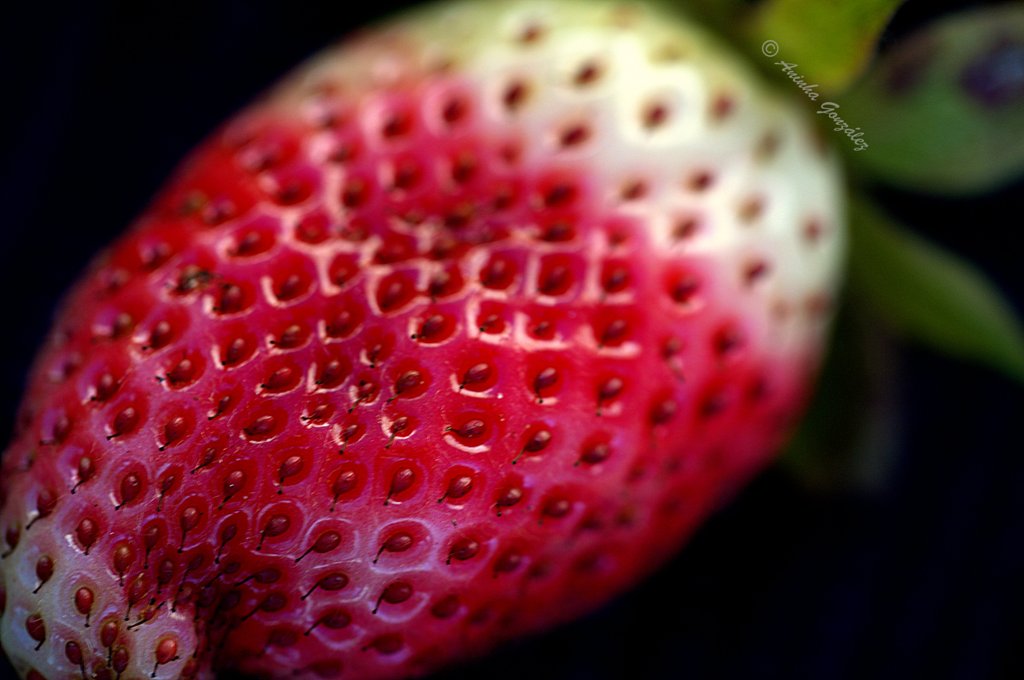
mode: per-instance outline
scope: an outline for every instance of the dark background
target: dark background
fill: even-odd
[[[778,467],[765,473],[705,526],[679,557],[640,587],[591,617],[541,638],[514,645],[478,664],[446,675],[451,678],[902,678],[1024,678],[1024,447],[1019,426],[1024,414],[1024,389],[983,370],[912,348],[900,351],[898,453],[881,485],[826,493],[810,491]],[[21,3],[0,9],[0,357],[0,440],[7,441],[30,360],[48,328],[55,303],[98,249],[113,239],[141,209],[178,160],[209,131],[306,56],[361,23],[409,2],[377,2],[367,8],[341,2],[257,1],[163,2],[84,1],[75,3]],[[997,281],[1019,307],[1024,291],[1020,251],[1010,244],[1024,216],[1024,182],[976,200],[946,200],[888,191],[882,196],[890,210],[927,235],[977,263]],[[969,3],[910,1],[898,14],[883,44],[891,44],[925,20]],[[13,674],[0,658],[0,679]]]

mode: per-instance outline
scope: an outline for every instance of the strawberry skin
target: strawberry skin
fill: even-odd
[[[502,639],[540,630],[593,609],[661,563],[729,492],[768,462],[799,415],[819,358],[844,244],[837,163],[793,105],[766,91],[738,62],[686,22],[640,5],[516,1],[435,6],[358,35],[311,63],[199,148],[130,231],[97,261],[70,295],[36,364],[0,480],[0,641],[23,678],[195,678],[229,670],[260,676],[382,678],[418,675],[487,650]]]

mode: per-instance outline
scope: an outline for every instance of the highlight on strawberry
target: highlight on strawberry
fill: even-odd
[[[871,147],[856,159],[778,68],[754,53],[765,35],[801,55],[805,76],[838,93],[869,67],[875,39],[898,3],[880,3],[868,26],[835,18],[857,48],[844,54],[800,52],[800,18],[775,1],[741,24],[722,20],[739,7],[562,0],[454,1],[415,10],[366,29],[316,57],[222,127],[190,155],[149,206],[70,291],[32,371],[0,476],[0,642],[14,669],[26,680],[251,677],[397,678],[419,676],[483,655],[503,641],[543,631],[593,610],[644,578],[678,551],[696,528],[797,435],[789,458],[813,467],[813,427],[801,429],[837,313],[881,320],[916,338],[1024,377],[1024,341],[1010,309],[980,275],[891,223],[844,174],[951,190],[890,149],[907,117],[932,115],[928,105],[871,118],[888,66],[884,60],[843,96],[844,120],[871,121]],[[1022,157],[963,180],[966,191],[986,189],[1019,169]]]

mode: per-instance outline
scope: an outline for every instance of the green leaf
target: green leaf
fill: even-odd
[[[866,68],[873,54],[879,35],[902,0],[764,0],[748,29],[749,40],[764,54],[762,58],[796,64],[795,69],[807,83],[819,85],[822,92],[841,92]],[[771,47],[766,41],[773,41],[779,50],[774,56]]]
[[[832,337],[814,395],[804,416],[781,457],[782,465],[810,490],[832,492],[839,490],[877,490],[888,481],[899,453],[896,434],[900,414],[897,394],[898,364],[891,337],[879,330],[856,300],[846,299],[842,303],[833,327]]]
[[[738,47],[743,45],[743,32],[753,18],[754,8],[749,0],[675,0],[676,4],[730,37]]]
[[[851,232],[850,284],[852,294],[865,301],[897,331],[947,353],[985,363],[1024,382],[1024,331],[1010,306],[980,272],[960,259],[898,226],[866,201],[855,201],[851,206]]]
[[[882,58],[866,79],[842,98],[840,114],[852,126],[860,126],[870,147],[862,152],[850,157],[864,171],[888,183],[917,190],[958,194],[978,193],[998,186],[1024,173],[1024,4],[1015,4],[972,11],[948,17],[918,32]]]

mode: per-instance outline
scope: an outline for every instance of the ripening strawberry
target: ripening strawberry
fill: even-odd
[[[358,36],[316,60],[201,146],[129,232],[99,259],[70,294],[31,378],[16,436],[3,460],[0,525],[2,646],[25,679],[208,678],[219,670],[278,677],[389,678],[421,674],[593,609],[662,563],[723,497],[769,461],[799,414],[820,354],[843,238],[837,166],[795,105],[767,91],[740,63],[687,23],[642,6],[516,0],[433,7]]]

